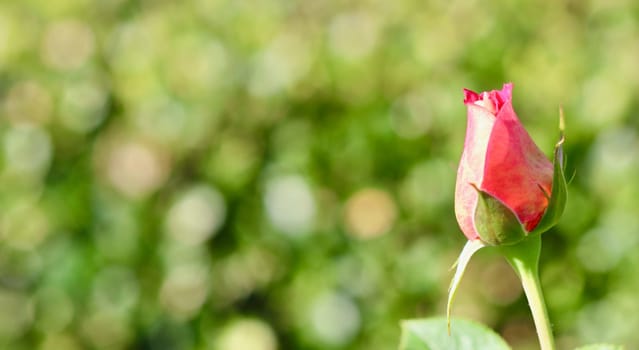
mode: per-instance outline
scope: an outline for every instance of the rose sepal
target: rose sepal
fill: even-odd
[[[446,307],[448,335],[451,334],[450,325],[452,307],[458,286],[461,281],[467,266],[470,260],[475,253],[482,248],[486,247],[485,243],[478,239],[476,240],[468,240],[458,258],[451,269],[455,269],[455,273],[449,287],[448,292],[447,307]]]
[[[515,244],[525,238],[527,233],[513,212],[498,199],[472,185],[478,193],[478,200],[474,215],[474,222],[476,230],[482,240],[486,245],[495,246]]]
[[[548,230],[557,224],[564,211],[567,199],[567,182],[565,176],[565,160],[563,146],[565,140],[564,131],[564,118],[563,109],[560,109],[559,131],[560,135],[559,141],[555,145],[553,161],[553,176],[552,187],[548,206],[542,218],[537,226],[530,233],[530,235],[540,234]]]

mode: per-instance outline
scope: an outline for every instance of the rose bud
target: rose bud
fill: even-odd
[[[559,174],[554,174],[557,168],[542,152],[533,141],[519,120],[512,106],[512,84],[508,83],[500,90],[478,93],[464,89],[464,103],[467,108],[467,128],[464,146],[458,170],[455,194],[455,211],[457,220],[462,231],[470,241],[479,240],[489,245],[499,245],[516,243],[538,227],[551,202],[554,175],[561,175],[562,185],[561,190],[565,191],[565,182],[560,158]],[[560,198],[558,215],[562,214],[565,198]],[[554,156],[562,157],[560,143]],[[553,214],[551,227],[559,217]]]
[[[567,195],[567,188],[564,172],[563,142],[564,118],[561,108],[559,122],[560,138],[555,147],[553,163],[539,150],[522,125],[512,107],[512,84],[508,83],[503,86],[502,90],[478,93],[464,89],[464,102],[467,107],[467,129],[464,147],[458,170],[455,195],[455,212],[460,228],[468,239],[456,263],[456,270],[449,289],[447,307],[447,316],[450,335],[450,314],[455,294],[467,266],[474,253],[487,246],[497,246],[520,276],[526,275],[526,283],[538,282],[537,272],[541,241],[540,234],[552,227],[559,221],[565,206]],[[531,289],[524,286],[527,296]],[[535,317],[536,325],[539,318]]]

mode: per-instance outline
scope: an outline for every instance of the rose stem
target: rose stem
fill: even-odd
[[[540,284],[538,269],[541,246],[541,236],[538,234],[533,236],[528,237],[523,241],[517,244],[510,246],[503,246],[502,250],[507,259],[519,276],[530,307],[540,344],[542,350],[555,350],[555,346],[550,323]]]

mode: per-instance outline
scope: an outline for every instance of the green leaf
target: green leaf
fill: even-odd
[[[553,165],[554,169],[553,178],[552,189],[548,206],[540,222],[530,234],[539,234],[546,231],[558,223],[559,220],[563,213],[567,199],[567,185],[564,170],[564,160],[563,145],[565,140],[564,131],[564,123],[563,110],[560,110],[560,138],[555,147]]]
[[[449,287],[448,294],[447,309],[448,331],[450,334],[450,318],[452,307],[457,289],[467,266],[474,253],[486,245],[480,240],[468,240],[453,267],[457,266],[454,276]]]
[[[475,189],[478,193],[478,202],[475,210],[474,219],[474,223],[481,240],[490,245],[507,245],[517,243],[526,237],[526,233],[514,213],[499,200],[493,197],[489,194],[475,187]]]
[[[622,346],[609,344],[590,344],[592,345],[587,345],[583,347],[581,347],[575,350],[622,350],[626,349]]]
[[[438,317],[433,318],[408,320],[402,322],[402,335],[399,350],[510,350],[510,348],[502,338],[490,329],[478,323],[461,319],[453,319],[452,322],[454,328],[450,336],[447,332],[447,324],[446,319]]]

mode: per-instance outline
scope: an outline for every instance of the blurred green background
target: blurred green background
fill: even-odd
[[[465,242],[453,215],[454,180],[465,131],[464,87],[480,91],[501,88],[503,82],[514,81],[514,107],[537,143],[549,155],[557,138],[558,107],[563,104],[567,118],[568,174],[573,174],[567,210],[559,226],[545,234],[541,276],[560,349],[598,341],[621,343],[639,349],[639,137],[639,3],[632,1],[405,1],[61,0],[4,0],[0,6],[0,347],[8,349],[205,349],[236,350],[315,349],[395,349],[398,343],[400,319],[443,315],[452,262]],[[459,292],[453,314],[481,321],[502,334],[515,349],[537,349],[531,317],[515,275],[495,252],[483,251],[474,259]]]

